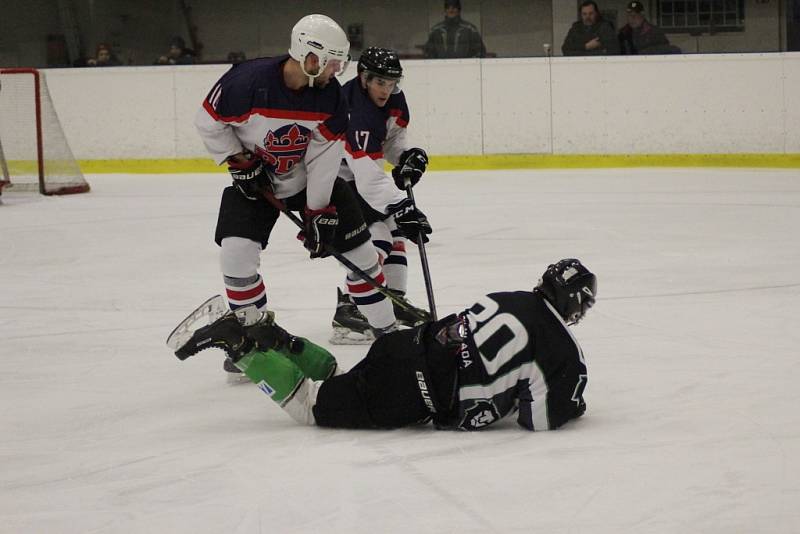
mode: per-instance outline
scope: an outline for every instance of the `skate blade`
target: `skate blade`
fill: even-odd
[[[330,339],[329,342],[334,345],[369,345],[373,343],[375,339],[372,332],[362,333],[356,332],[347,328],[341,327],[333,327],[333,334]]]
[[[212,323],[227,313],[227,307],[224,299],[219,295],[215,295],[207,300],[191,313],[171,332],[166,341],[166,345],[171,349],[175,351],[187,343],[198,328]]]

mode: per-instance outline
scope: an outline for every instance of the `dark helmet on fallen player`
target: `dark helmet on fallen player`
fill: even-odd
[[[359,77],[364,71],[369,76],[379,77],[397,82],[395,93],[400,92],[399,85],[404,73],[397,53],[393,50],[385,48],[369,47],[363,51],[358,61],[357,70]]]
[[[594,304],[596,296],[597,284],[596,276],[583,266],[578,259],[564,259],[549,266],[539,281],[534,291],[542,294],[568,324],[576,324]]]

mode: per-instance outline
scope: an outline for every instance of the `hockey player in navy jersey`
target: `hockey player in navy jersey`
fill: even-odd
[[[387,334],[377,339],[364,359],[344,374],[327,351],[305,339],[292,336],[276,325],[270,316],[254,316],[249,320],[231,313],[186,335],[177,343],[169,344],[181,361],[207,347],[224,349],[233,363],[299,423],[345,428],[395,428],[433,420],[438,429],[478,430],[514,413],[519,424],[529,430],[552,430],[582,415],[586,408],[583,394],[588,380],[583,351],[567,326],[577,323],[594,303],[597,287],[596,277],[576,259],[566,259],[549,266],[533,291],[490,293],[463,312],[409,329]]]
[[[348,105],[350,117],[346,138],[345,155],[339,174],[355,189],[365,219],[369,227],[373,242],[381,258],[387,287],[398,296],[404,296],[407,288],[406,238],[416,242],[421,232],[424,236],[432,231],[426,216],[412,204],[403,191],[406,179],[414,186],[426,170],[428,159],[424,149],[410,146],[406,134],[410,116],[405,97],[400,87],[403,76],[403,70],[397,53],[390,49],[371,47],[363,51],[358,61],[357,76],[345,84],[343,89]],[[337,309],[333,321],[334,334],[330,342],[335,344],[370,343],[374,338],[367,320],[358,311],[357,306],[367,297],[338,291]],[[398,323],[405,326],[412,326],[421,322],[419,318],[430,316],[426,311],[415,307],[413,311],[393,306]],[[395,166],[390,178],[383,169],[386,161]]]
[[[325,15],[304,16],[292,29],[289,55],[248,61],[233,67],[213,86],[197,115],[195,125],[205,145],[217,164],[227,164],[234,183],[223,191],[214,241],[221,247],[221,266],[230,309],[251,305],[266,310],[267,292],[259,269],[261,251],[267,246],[271,231],[281,213],[263,197],[265,190],[281,200],[288,209],[302,213],[305,227],[301,237],[312,258],[325,256],[325,244],[331,245],[357,267],[379,282],[383,282],[382,267],[355,197],[349,186],[337,176],[344,151],[348,120],[347,106],[336,75],[343,73],[348,63],[349,42],[338,24]],[[357,304],[372,328],[380,332],[394,328],[395,319],[391,303],[369,285],[356,282],[359,277],[349,271],[346,278],[354,286],[350,293],[362,300]],[[226,362],[226,370],[239,371]]]

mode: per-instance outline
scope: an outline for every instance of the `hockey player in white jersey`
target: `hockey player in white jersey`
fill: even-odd
[[[403,76],[403,69],[396,51],[384,48],[371,47],[364,50],[359,58],[356,77],[345,84],[343,90],[348,103],[350,118],[346,139],[345,156],[339,175],[354,187],[374,244],[381,257],[386,286],[398,296],[404,296],[407,289],[407,264],[406,253],[407,239],[417,242],[422,230],[423,240],[432,230],[425,215],[413,205],[404,192],[406,179],[414,186],[427,168],[428,159],[424,149],[410,146],[406,134],[410,116],[405,96],[400,87]],[[330,341],[335,344],[370,343],[373,339],[367,320],[358,312],[357,305],[370,297],[338,291],[337,308],[333,320],[334,335]],[[398,323],[405,326],[413,326],[430,317],[426,311],[418,308],[408,310],[395,306],[394,310]],[[386,161],[395,166],[390,178],[383,169]]]
[[[218,164],[227,164],[234,183],[223,191],[214,241],[221,247],[221,267],[230,309],[252,305],[266,311],[267,299],[266,285],[259,271],[261,253],[281,212],[264,196],[273,194],[287,209],[302,212],[305,227],[301,237],[312,258],[325,256],[329,244],[353,264],[376,280],[383,280],[382,267],[352,190],[337,174],[343,157],[348,121],[347,106],[336,76],[345,70],[348,59],[349,43],[344,32],[335,21],[323,15],[307,15],[293,27],[289,55],[248,61],[232,67],[212,88],[197,115],[195,125],[207,149]],[[372,328],[380,332],[394,328],[395,319],[391,303],[383,294],[361,282],[355,273],[347,272],[347,281],[354,286],[353,292],[364,299],[357,304]],[[239,371],[226,360],[226,369],[234,373]]]
[[[566,259],[549,266],[533,290],[489,294],[463,312],[409,329],[390,333],[377,339],[364,359],[344,374],[331,354],[306,339],[292,336],[274,324],[271,315],[243,323],[231,313],[195,331],[179,327],[167,342],[181,361],[208,347],[224,349],[233,363],[299,423],[342,428],[395,428],[432,420],[438,429],[478,430],[515,413],[518,424],[529,430],[553,430],[582,415],[587,408],[583,397],[588,375],[583,352],[568,326],[580,321],[595,301],[597,278],[576,259]]]

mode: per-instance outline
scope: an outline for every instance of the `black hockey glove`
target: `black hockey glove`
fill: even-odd
[[[270,189],[270,182],[267,172],[264,168],[260,159],[249,153],[249,159],[244,162],[237,162],[233,160],[228,160],[228,169],[233,179],[233,184],[247,199],[252,200],[263,199],[262,191]]]
[[[405,199],[389,207],[389,212],[394,219],[398,228],[406,238],[418,244],[421,235],[424,244],[428,242],[427,234],[432,234],[432,229],[425,215],[414,206],[410,199]]]
[[[405,180],[409,179],[412,186],[416,185],[427,168],[428,160],[426,152],[420,148],[412,148],[403,152],[400,157],[397,166],[393,168],[392,173],[396,186],[400,189],[406,190]]]
[[[330,255],[325,250],[324,244],[332,244],[338,223],[338,217],[335,206],[330,205],[324,208],[313,210],[306,207],[304,214],[304,230],[301,234],[305,246],[310,252],[310,258],[320,258]]]

